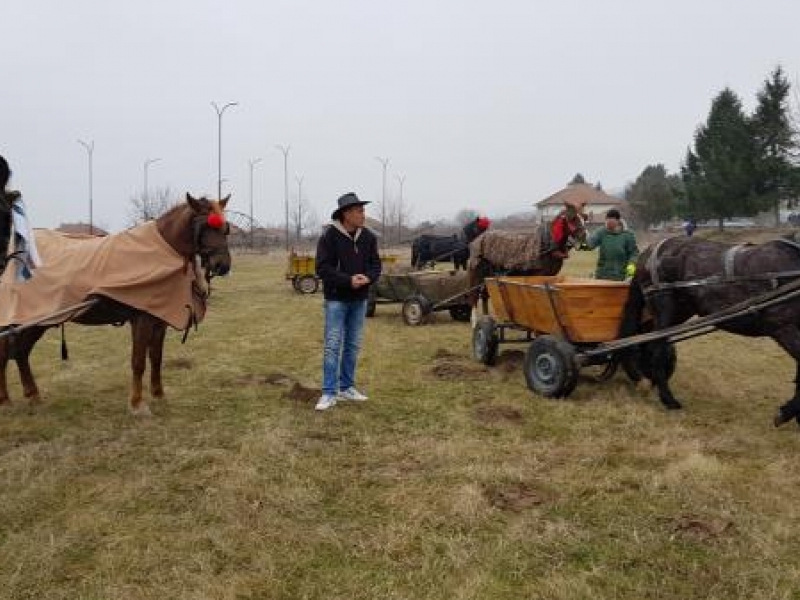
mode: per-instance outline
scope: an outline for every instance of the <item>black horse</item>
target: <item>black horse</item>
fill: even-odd
[[[469,257],[469,251],[467,242],[456,234],[445,236],[424,234],[415,238],[412,243],[412,257],[411,261],[414,268],[421,268],[429,263],[453,260],[455,270],[461,268],[466,270]]]
[[[719,312],[756,296],[800,279],[800,245],[785,239],[771,241],[757,245],[732,245],[690,237],[667,239],[650,247],[640,255],[620,330],[620,338],[641,332],[643,311],[648,308],[654,319],[651,326],[657,330],[681,323],[696,315],[703,316]],[[794,396],[780,407],[774,421],[776,427],[796,417],[800,424],[800,300],[792,299],[719,324],[718,328],[738,335],[773,338],[797,363]],[[638,347],[622,359],[629,375],[644,374],[657,386],[661,402],[670,410],[683,407],[669,389],[668,380],[675,365],[674,348],[665,340],[659,340]]]

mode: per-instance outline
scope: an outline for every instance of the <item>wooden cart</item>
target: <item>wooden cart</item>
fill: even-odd
[[[468,285],[467,273],[462,270],[435,270],[430,269],[405,273],[384,273],[375,285],[371,289],[367,316],[374,316],[377,304],[394,303],[402,303],[401,315],[405,323],[412,326],[425,324],[432,313],[447,310],[453,319],[463,322],[470,321],[471,307],[467,301]]]
[[[307,253],[299,253],[293,249],[289,252],[287,268],[285,275],[286,279],[291,281],[295,290],[304,294],[313,294],[319,289],[320,281],[316,274],[315,256]],[[384,267],[393,265],[398,262],[399,256],[390,254],[383,254],[380,258]]]

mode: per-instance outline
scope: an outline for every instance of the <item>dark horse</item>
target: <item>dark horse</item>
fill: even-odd
[[[466,271],[469,254],[467,243],[456,234],[450,235],[438,235],[424,234],[415,238],[412,242],[412,266],[417,269],[424,267],[427,263],[434,263],[438,261],[452,261],[455,269],[462,268]]]
[[[475,307],[481,297],[484,301],[483,313],[487,308],[485,290],[479,291],[484,278],[499,275],[555,275],[559,273],[570,249],[585,242],[587,234],[583,215],[573,205],[568,205],[550,223],[539,225],[533,233],[513,234],[500,231],[488,231],[480,235],[470,244],[469,283],[471,304]]]
[[[227,274],[232,263],[227,244],[228,227],[223,212],[229,198],[217,200],[197,199],[187,194],[186,201],[174,207],[156,220],[107,238],[109,244],[104,247],[113,249],[114,236],[121,241],[140,234],[146,247],[144,252],[125,254],[125,245],[116,253],[110,249],[101,262],[112,263],[123,269],[127,263],[136,262],[153,247],[165,257],[164,262],[143,266],[146,272],[165,271],[164,263],[169,262],[171,268],[159,283],[158,302],[167,303],[174,297],[196,299],[204,309],[206,291],[199,286],[201,278],[197,272],[196,261],[198,257],[207,277]],[[151,394],[155,399],[164,395],[161,377],[162,356],[167,325],[176,326],[174,316],[168,322],[141,309],[104,295],[102,291],[91,297],[98,301],[84,311],[67,318],[73,322],[90,325],[101,325],[130,323],[132,332],[132,382],[129,399],[130,411],[136,415],[150,415],[149,407],[142,397],[142,380],[149,355]],[[0,338],[0,404],[9,402],[6,377],[6,366],[9,359],[16,359],[25,396],[32,404],[39,401],[39,393],[29,363],[30,353],[47,328],[58,324],[41,317],[29,326],[21,327],[12,335]],[[36,294],[36,286],[44,286],[48,276],[34,272],[33,278],[21,285],[32,286],[31,293]],[[188,329],[197,316],[190,306],[184,305],[176,310],[188,309],[187,321],[179,328]],[[99,242],[96,238],[71,242],[79,246]],[[144,302],[155,302],[153,295]],[[7,272],[4,282],[13,274]]]
[[[783,238],[757,245],[731,245],[690,237],[667,239],[650,247],[640,255],[621,326],[620,338],[640,332],[643,312],[646,307],[655,319],[652,326],[657,330],[681,323],[696,315],[702,317],[725,309],[800,278],[800,246]],[[794,418],[800,419],[800,301],[796,299],[763,308],[757,312],[718,324],[719,328],[735,334],[752,337],[768,336],[774,339],[797,363],[794,396],[780,407],[774,422],[778,426]],[[674,351],[666,339],[639,346],[625,360],[632,361],[633,374],[645,374],[657,386],[661,402],[669,409],[679,409],[682,405],[673,395],[668,384],[675,359]]]

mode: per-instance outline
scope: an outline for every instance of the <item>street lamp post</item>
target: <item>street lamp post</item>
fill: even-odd
[[[303,218],[302,190],[302,186],[304,178],[304,176],[296,176],[295,178],[298,185],[298,197],[297,220],[297,242],[299,245],[301,239]]]
[[[147,220],[154,216],[149,214],[150,210],[149,200],[148,175],[149,166],[161,160],[160,158],[155,158],[153,159],[145,159],[143,166],[143,206],[145,215],[144,215]]]
[[[222,198],[222,176],[221,172],[222,166],[222,117],[225,110],[230,107],[238,105],[238,102],[232,102],[226,104],[220,108],[215,102],[211,102],[211,103],[217,114],[218,118],[218,184],[218,191],[217,198],[218,200]]]
[[[289,202],[288,179],[288,155],[292,145],[283,146],[281,145],[276,145],[276,148],[282,152],[284,157],[284,165],[285,211],[285,240],[287,253],[289,250]]]
[[[77,140],[79,144],[80,144],[86,149],[88,157],[88,168],[89,210],[89,234],[93,234],[93,158],[94,142],[93,140],[88,143],[81,140]]]
[[[402,224],[403,216],[402,212],[403,208],[403,189],[406,176],[404,175],[397,175],[397,179],[399,183],[399,197],[397,209],[397,241],[399,245],[401,242]]]
[[[386,242],[386,173],[389,160],[388,158],[376,157],[376,160],[382,164],[382,190],[381,213],[381,232],[384,246]]]
[[[260,158],[249,159],[249,169],[250,178],[249,183],[250,187],[249,208],[250,230],[250,247],[252,251],[254,246],[253,237],[254,222],[253,209],[253,172],[256,165],[263,160]]]

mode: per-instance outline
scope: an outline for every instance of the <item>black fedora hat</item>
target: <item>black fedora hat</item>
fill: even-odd
[[[331,219],[335,220],[339,219],[343,210],[353,206],[361,206],[371,203],[368,201],[361,201],[355,193],[351,192],[346,194],[345,194],[338,198],[338,208],[331,214]]]

